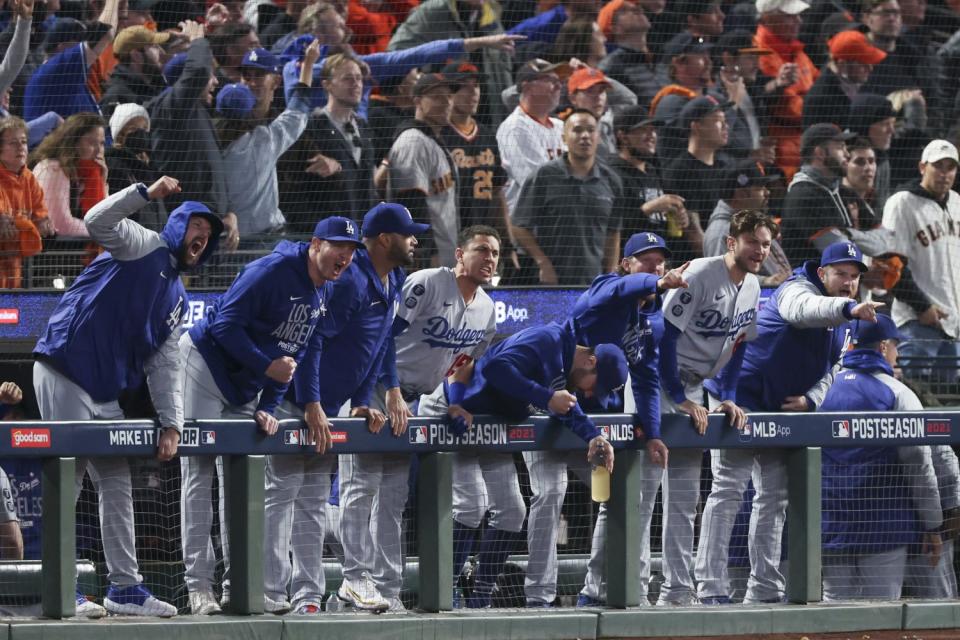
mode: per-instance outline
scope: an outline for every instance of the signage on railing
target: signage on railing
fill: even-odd
[[[752,414],[745,429],[737,432],[722,415],[712,415],[706,435],[698,435],[685,415],[663,416],[663,436],[667,446],[679,448],[748,448],[861,447],[952,444],[960,442],[960,430],[953,432],[953,422],[960,419],[960,412],[913,412],[893,413]],[[458,437],[442,419],[417,417],[411,419],[407,432],[395,437],[387,425],[379,434],[370,433],[362,418],[332,419],[332,453],[418,453],[472,449],[506,452],[533,450],[585,450],[585,443],[560,423],[546,416],[536,416],[517,424],[490,416],[477,416],[471,431]],[[65,423],[0,423],[0,457],[129,456],[153,456],[157,441],[157,425],[148,421],[95,422]],[[257,430],[251,421],[218,420],[189,422],[183,430],[179,455],[301,454],[311,452],[308,433],[302,421],[282,420],[278,432],[270,437]],[[630,414],[592,416],[603,434],[617,448],[642,448],[645,442],[643,429]]]

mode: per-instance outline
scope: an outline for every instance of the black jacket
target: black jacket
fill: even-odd
[[[846,127],[851,101],[842,88],[840,78],[828,67],[823,67],[820,75],[804,98],[802,116],[802,125],[804,129],[814,124],[826,122],[835,124],[842,129]]]
[[[120,63],[114,69],[101,99],[100,104],[104,117],[109,118],[118,104],[133,103],[142,105],[155,97],[164,89],[161,77],[158,73],[154,79],[135,72],[126,64]]]

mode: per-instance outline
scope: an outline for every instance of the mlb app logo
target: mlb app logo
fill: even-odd
[[[301,438],[300,437],[300,430],[285,430],[284,433],[284,444],[289,445],[300,445]]]
[[[409,432],[410,433],[409,440],[411,444],[425,444],[428,442],[427,433],[427,426],[418,426],[410,429]]]
[[[838,420],[832,422],[832,434],[834,438],[850,438],[851,436],[849,420]]]
[[[216,433],[213,431],[201,431],[201,444],[206,445],[212,445],[216,443]]]

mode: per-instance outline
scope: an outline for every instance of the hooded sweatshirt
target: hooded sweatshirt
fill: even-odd
[[[146,185],[132,185],[100,202],[88,212],[85,222],[91,237],[106,249],[77,278],[60,300],[34,350],[35,355],[85,390],[95,402],[117,401],[122,390],[139,387],[145,375],[162,425],[181,429],[183,418],[178,341],[182,316],[187,300],[177,255],[185,237],[190,218],[195,215],[205,217],[214,229],[198,264],[204,264],[217,249],[222,222],[202,204],[188,201],[172,212],[161,234],[151,231],[126,218],[148,203]]]
[[[855,225],[839,192],[841,182],[839,178],[827,178],[809,164],[804,164],[791,180],[783,207],[783,242],[785,251],[793,261],[805,261],[819,258],[820,253],[815,244],[816,239],[826,229],[831,227],[848,228]]]

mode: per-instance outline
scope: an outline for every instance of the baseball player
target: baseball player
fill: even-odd
[[[610,343],[589,347],[578,345],[572,325],[552,323],[545,326],[526,329],[491,347],[475,364],[462,367],[431,394],[421,399],[420,409],[421,415],[447,415],[454,420],[454,429],[464,430],[470,427],[474,413],[492,413],[516,420],[526,419],[533,411],[547,411],[589,443],[587,461],[602,455],[607,468],[613,470],[613,449],[581,408],[577,393],[603,408],[619,403],[618,389],[625,382],[627,364],[620,349]],[[481,541],[473,597],[467,604],[473,607],[488,607],[493,586],[506,560],[520,541],[520,534],[494,526],[487,529]],[[502,510],[514,519],[520,497],[515,467],[510,456],[504,456],[502,460],[481,469],[486,492],[494,510]],[[457,491],[477,491],[478,481],[475,477]],[[464,550],[455,546],[456,566],[461,567],[466,555]],[[494,483],[494,471],[499,475]]]
[[[328,415],[337,415],[344,404],[350,402],[349,416],[364,417],[372,433],[380,432],[388,416],[371,405],[373,390],[382,366],[387,368],[387,375],[396,378],[392,329],[405,276],[402,266],[412,262],[417,243],[415,236],[429,228],[414,222],[408,209],[396,203],[380,203],[366,213],[362,226],[363,248],[357,250],[356,260],[334,286],[331,299],[332,327],[323,337],[322,354],[300,366],[293,382],[292,403],[320,415],[320,420],[308,423],[309,438],[322,453],[322,444],[330,440]],[[390,606],[378,591],[369,573],[374,543],[370,532],[372,503],[385,476],[382,456],[344,456],[339,457],[340,536],[344,552],[344,578],[338,593],[340,599],[362,610],[385,610]],[[311,533],[301,528],[290,543],[294,562],[305,563],[315,576],[309,597],[295,595],[302,604],[317,606],[324,590],[321,559],[318,546],[325,537],[323,517],[313,520]],[[300,496],[308,492],[316,504],[327,502],[330,484],[307,483],[289,474],[277,473],[272,476],[267,492],[288,491],[287,487],[300,485]],[[385,403],[394,435],[405,432],[408,410],[397,388],[389,393]],[[284,588],[274,574],[272,588]],[[270,529],[279,531],[279,526],[268,522]],[[278,557],[276,562],[286,562],[286,557]],[[406,492],[406,475],[402,483]]]
[[[694,426],[701,435],[707,427],[708,406],[713,411],[726,413],[732,424],[739,429],[746,423],[746,415],[732,400],[731,380],[735,385],[743,352],[739,344],[756,336],[756,313],[760,290],[756,275],[767,256],[778,227],[766,214],[747,209],[732,215],[726,255],[693,260],[685,273],[689,288],[669,292],[664,301],[665,330],[660,352],[661,404],[663,413],[686,413],[692,417]],[[671,452],[664,490],[663,569],[665,580],[660,593],[658,605],[690,605],[696,603],[696,593],[692,582],[694,527],[703,454],[700,449],[681,449]],[[722,371],[724,383],[720,397],[706,397],[702,383]]]
[[[496,329],[494,303],[482,288],[496,273],[499,260],[500,235],[490,226],[472,226],[461,232],[455,253],[456,263],[454,269],[443,267],[415,272],[404,281],[402,299],[394,324],[397,380],[381,379],[373,398],[373,405],[386,412],[383,401],[388,391],[399,392],[413,412],[420,397],[433,391],[447,376],[479,357],[491,342]],[[408,476],[410,455],[383,456],[384,476],[392,480],[380,484],[372,518],[376,521],[376,534],[371,573],[378,589],[393,610],[403,610],[399,595],[402,584],[401,521],[407,497],[402,479]],[[455,532],[463,528],[456,524],[466,520],[475,532],[484,513],[473,519],[480,504],[459,492],[456,487],[472,483],[471,494],[475,492],[480,479],[480,463],[477,454],[456,454],[454,466],[454,510]],[[507,530],[517,532],[522,528],[525,509],[521,499],[511,518],[501,514]],[[361,473],[362,462],[354,465],[355,473]],[[368,462],[374,457],[368,454],[360,459]],[[469,481],[458,482],[465,475]]]
[[[188,303],[180,275],[207,261],[216,250],[223,224],[205,205],[188,200],[172,212],[162,233],[152,232],[127,218],[152,201],[180,191],[178,181],[164,176],[150,186],[135,184],[105,199],[89,210],[84,221],[92,239],[107,249],[81,273],[60,300],[34,350],[33,381],[42,420],[114,420],[124,418],[118,400],[123,389],[136,388],[145,378],[162,427],[158,443],[158,459],[166,461],[175,455],[183,423],[182,362],[177,346],[182,314]],[[107,612],[134,615],[174,616],[177,608],[154,597],[142,584],[136,556],[131,478],[128,462],[124,457],[77,459],[75,482],[78,496],[86,470],[98,491],[101,528],[110,584],[102,607],[77,591],[77,616],[102,617]]]
[[[181,339],[180,348],[186,363],[185,414],[192,419],[253,418],[261,431],[271,436],[277,432],[276,407],[288,387],[300,359],[314,357],[317,345],[311,339],[319,322],[325,323],[333,305],[331,298],[332,281],[337,280],[350,265],[359,240],[357,224],[347,218],[331,217],[317,223],[311,242],[281,241],[270,254],[247,265],[228,290]],[[181,458],[182,485],[181,494],[182,540],[186,580],[192,613],[200,615],[216,614],[229,598],[229,541],[224,519],[224,489],[221,467],[210,457]],[[213,517],[211,487],[215,466],[218,473],[222,545],[225,566],[222,601],[218,605],[213,593],[215,558],[210,536]],[[264,610],[275,613],[290,610],[289,601],[264,598]],[[325,417],[308,408],[304,419],[312,429]],[[329,440],[321,436],[316,440],[318,451],[326,450]],[[303,384],[318,395],[316,376]],[[282,545],[282,538],[270,542]]]
[[[776,289],[759,313],[757,337],[746,345],[736,391],[736,402],[747,411],[812,411],[823,399],[847,342],[846,324],[852,319],[874,320],[880,303],[855,302],[861,274],[867,270],[861,250],[852,242],[840,242],[826,247],[819,261],[810,260],[794,271],[793,275]],[[729,604],[732,593],[728,574],[729,542],[744,491],[752,476],[756,493],[752,506],[749,546],[751,570],[744,602],[779,602],[784,598],[785,580],[779,569],[782,533],[786,516],[787,494],[786,461],[782,449],[712,449],[711,453],[712,487],[703,515],[696,565],[699,598],[705,604]],[[721,398],[718,380],[708,380],[705,386],[710,394]]]
[[[929,566],[934,567],[939,563],[942,547],[939,529],[943,521],[937,481],[928,446],[904,446],[900,447],[881,447],[823,448],[822,495],[823,593],[825,601],[858,599],[899,600],[901,593],[908,547],[920,540]],[[843,356],[843,367],[818,410],[838,412],[882,411],[920,411],[923,407],[916,395],[892,375],[900,336],[892,318],[880,315],[873,321],[854,320],[851,329],[854,348]]]
[[[16,498],[11,487],[10,478],[4,469],[0,467],[0,559],[7,560],[22,560],[24,556],[24,542],[17,509]],[[8,408],[19,403],[22,399],[22,391],[15,382],[3,382],[0,386],[0,417],[6,415]]]
[[[922,545],[914,544],[909,547],[906,581],[909,591],[909,596],[925,599],[956,599],[958,594],[956,575],[953,565],[954,553],[954,540],[958,534],[958,519],[960,519],[960,472],[957,456],[950,445],[940,445],[930,447],[932,462],[937,478],[944,523],[942,529],[942,552],[938,563],[933,567],[924,555]]]
[[[574,306],[571,317],[579,335],[584,336],[579,341],[588,344],[618,340],[629,364],[632,395],[625,398],[624,412],[641,414],[641,422],[646,438],[646,455],[643,461],[641,528],[644,537],[639,541],[641,604],[646,603],[650,572],[650,525],[663,468],[667,465],[668,451],[660,436],[660,403],[659,344],[664,332],[661,293],[668,289],[685,286],[682,275],[688,265],[666,272],[666,262],[671,254],[663,238],[653,233],[645,232],[632,235],[625,245],[619,273],[598,276],[588,291],[581,295]],[[605,553],[607,518],[606,504],[601,504],[594,530],[590,559],[584,585],[577,602],[577,606],[597,606],[605,600]]]

